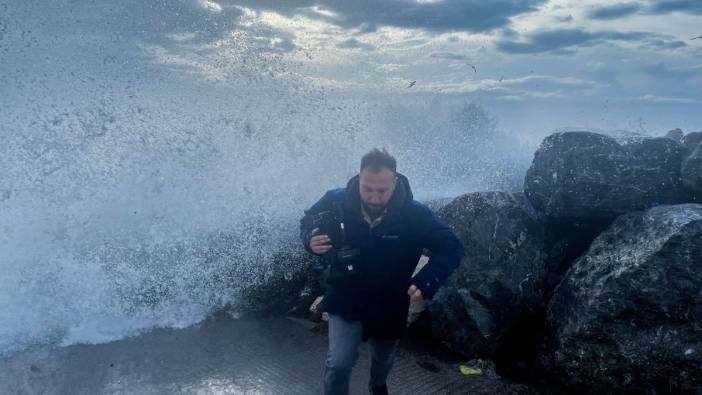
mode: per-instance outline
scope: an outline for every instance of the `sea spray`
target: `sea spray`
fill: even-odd
[[[266,279],[274,254],[296,237],[298,216],[326,190],[339,186],[356,173],[360,156],[371,147],[385,146],[400,159],[400,171],[408,175],[419,198],[446,197],[473,190],[517,185],[532,151],[499,130],[487,111],[462,97],[439,100],[429,95],[382,95],[372,92],[346,94],[307,78],[299,60],[307,55],[291,48],[289,35],[248,19],[246,13],[232,7],[217,11],[194,1],[84,5],[60,1],[45,5],[9,4],[0,18],[0,81],[3,93],[0,99],[0,167],[0,353],[7,354],[33,345],[106,342],[156,327],[183,327],[196,323],[223,306],[236,307],[241,289]]]

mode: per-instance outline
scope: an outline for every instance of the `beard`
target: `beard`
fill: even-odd
[[[381,214],[385,208],[385,206],[381,205],[372,205],[367,203],[363,203],[363,207],[367,214],[377,216]]]

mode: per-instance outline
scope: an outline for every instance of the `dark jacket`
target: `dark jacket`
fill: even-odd
[[[387,211],[381,222],[371,229],[368,223],[363,219],[359,189],[359,176],[352,177],[345,188],[330,190],[304,214],[309,215],[332,209],[334,202],[341,202],[343,208],[348,242],[351,247],[360,249],[361,259],[358,277],[353,280],[327,287],[322,309],[331,314],[338,314],[350,321],[362,320],[364,331],[363,340],[372,337],[394,339],[405,335],[408,309],[410,300],[406,290],[414,283],[421,291],[424,299],[431,299],[446,279],[458,266],[463,255],[463,247],[450,228],[443,224],[429,208],[414,200],[407,178],[399,173],[395,190],[387,206]],[[425,247],[430,251],[430,262],[412,279],[412,275]],[[301,226],[301,240],[309,253],[310,231]]]

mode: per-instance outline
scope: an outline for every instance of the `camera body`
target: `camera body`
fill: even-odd
[[[316,214],[305,216],[302,220],[303,226],[310,231],[317,228],[321,231],[317,234],[326,235],[331,239],[331,244],[336,247],[341,241],[341,222],[333,211],[323,211]]]
[[[324,270],[324,277],[326,282],[333,285],[347,281],[357,276],[360,262],[360,250],[349,246],[346,239],[343,217],[343,213],[339,207],[334,211],[323,211],[316,214],[305,216],[302,221],[304,227],[309,230],[316,228],[320,229],[319,234],[325,234],[331,239],[332,249],[323,256],[325,264],[317,269]]]

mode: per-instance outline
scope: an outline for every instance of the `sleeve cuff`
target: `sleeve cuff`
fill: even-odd
[[[432,299],[440,287],[441,285],[437,278],[415,278],[412,283],[414,285],[419,288],[422,293],[422,297],[425,299]]]

